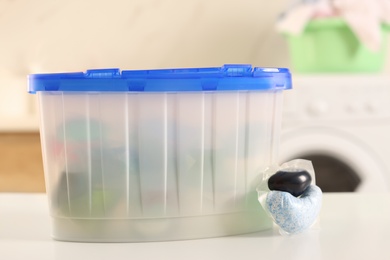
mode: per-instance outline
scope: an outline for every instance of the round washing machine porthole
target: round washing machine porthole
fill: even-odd
[[[318,186],[322,188],[324,192],[349,192],[353,191],[360,192],[380,192],[389,191],[389,187],[385,176],[385,172],[383,164],[368,146],[363,142],[340,130],[329,128],[323,128],[307,127],[286,131],[282,134],[280,146],[280,157],[282,163],[297,158],[312,160],[316,173],[316,181]]]
[[[321,188],[323,192],[353,192],[357,191],[359,187],[362,182],[362,180],[358,173],[347,164],[345,162],[326,152],[320,153],[321,152],[314,153],[316,152],[299,155],[297,158],[304,159],[312,161],[314,167],[316,172],[316,181],[317,185]],[[290,159],[296,159],[295,157]]]

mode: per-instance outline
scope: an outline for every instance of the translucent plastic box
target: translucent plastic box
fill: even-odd
[[[215,68],[120,71],[116,69],[89,70],[85,73],[38,74],[29,76],[29,92],[38,94],[41,117],[40,127],[46,186],[52,220],[52,234],[55,239],[71,241],[112,242],[176,240],[231,235],[258,231],[270,228],[272,224],[257,200],[256,186],[261,179],[260,171],[271,164],[277,162],[277,156],[282,104],[282,91],[291,88],[291,76],[288,69],[253,68],[249,65],[227,65]]]

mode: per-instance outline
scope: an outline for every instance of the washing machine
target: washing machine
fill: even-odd
[[[297,76],[293,77],[293,90],[284,92],[284,104],[281,139],[280,144],[280,163],[299,158],[312,160],[316,174],[316,182],[324,192],[385,192],[390,191],[390,77],[378,75],[355,75],[329,75]]]

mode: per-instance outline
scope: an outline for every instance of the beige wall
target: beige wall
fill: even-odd
[[[285,66],[289,63],[286,58],[287,51],[283,39],[274,32],[274,21],[287,1],[259,1],[251,0],[237,1],[215,0],[189,0],[185,1],[173,0],[139,0],[127,1],[123,0],[105,1],[98,0],[66,1],[36,0],[38,1],[17,0],[0,2],[0,34],[5,36],[0,43],[0,70],[9,74],[24,75],[30,72],[80,70],[93,67],[116,67],[129,68],[214,66],[226,63],[251,63],[261,66]]]

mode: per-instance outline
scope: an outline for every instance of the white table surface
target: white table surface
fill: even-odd
[[[357,194],[351,193],[325,194],[322,207],[319,228],[300,235],[287,237],[279,235],[277,231],[272,230],[238,236],[170,242],[126,243],[80,243],[53,241],[50,236],[50,222],[46,198],[45,194],[16,194],[0,193],[0,259],[4,260],[57,259],[71,260],[92,259],[113,259],[117,260],[126,259],[156,259],[160,260],[169,259],[217,259],[226,260],[231,259],[238,260],[283,259],[390,259],[390,194]]]

